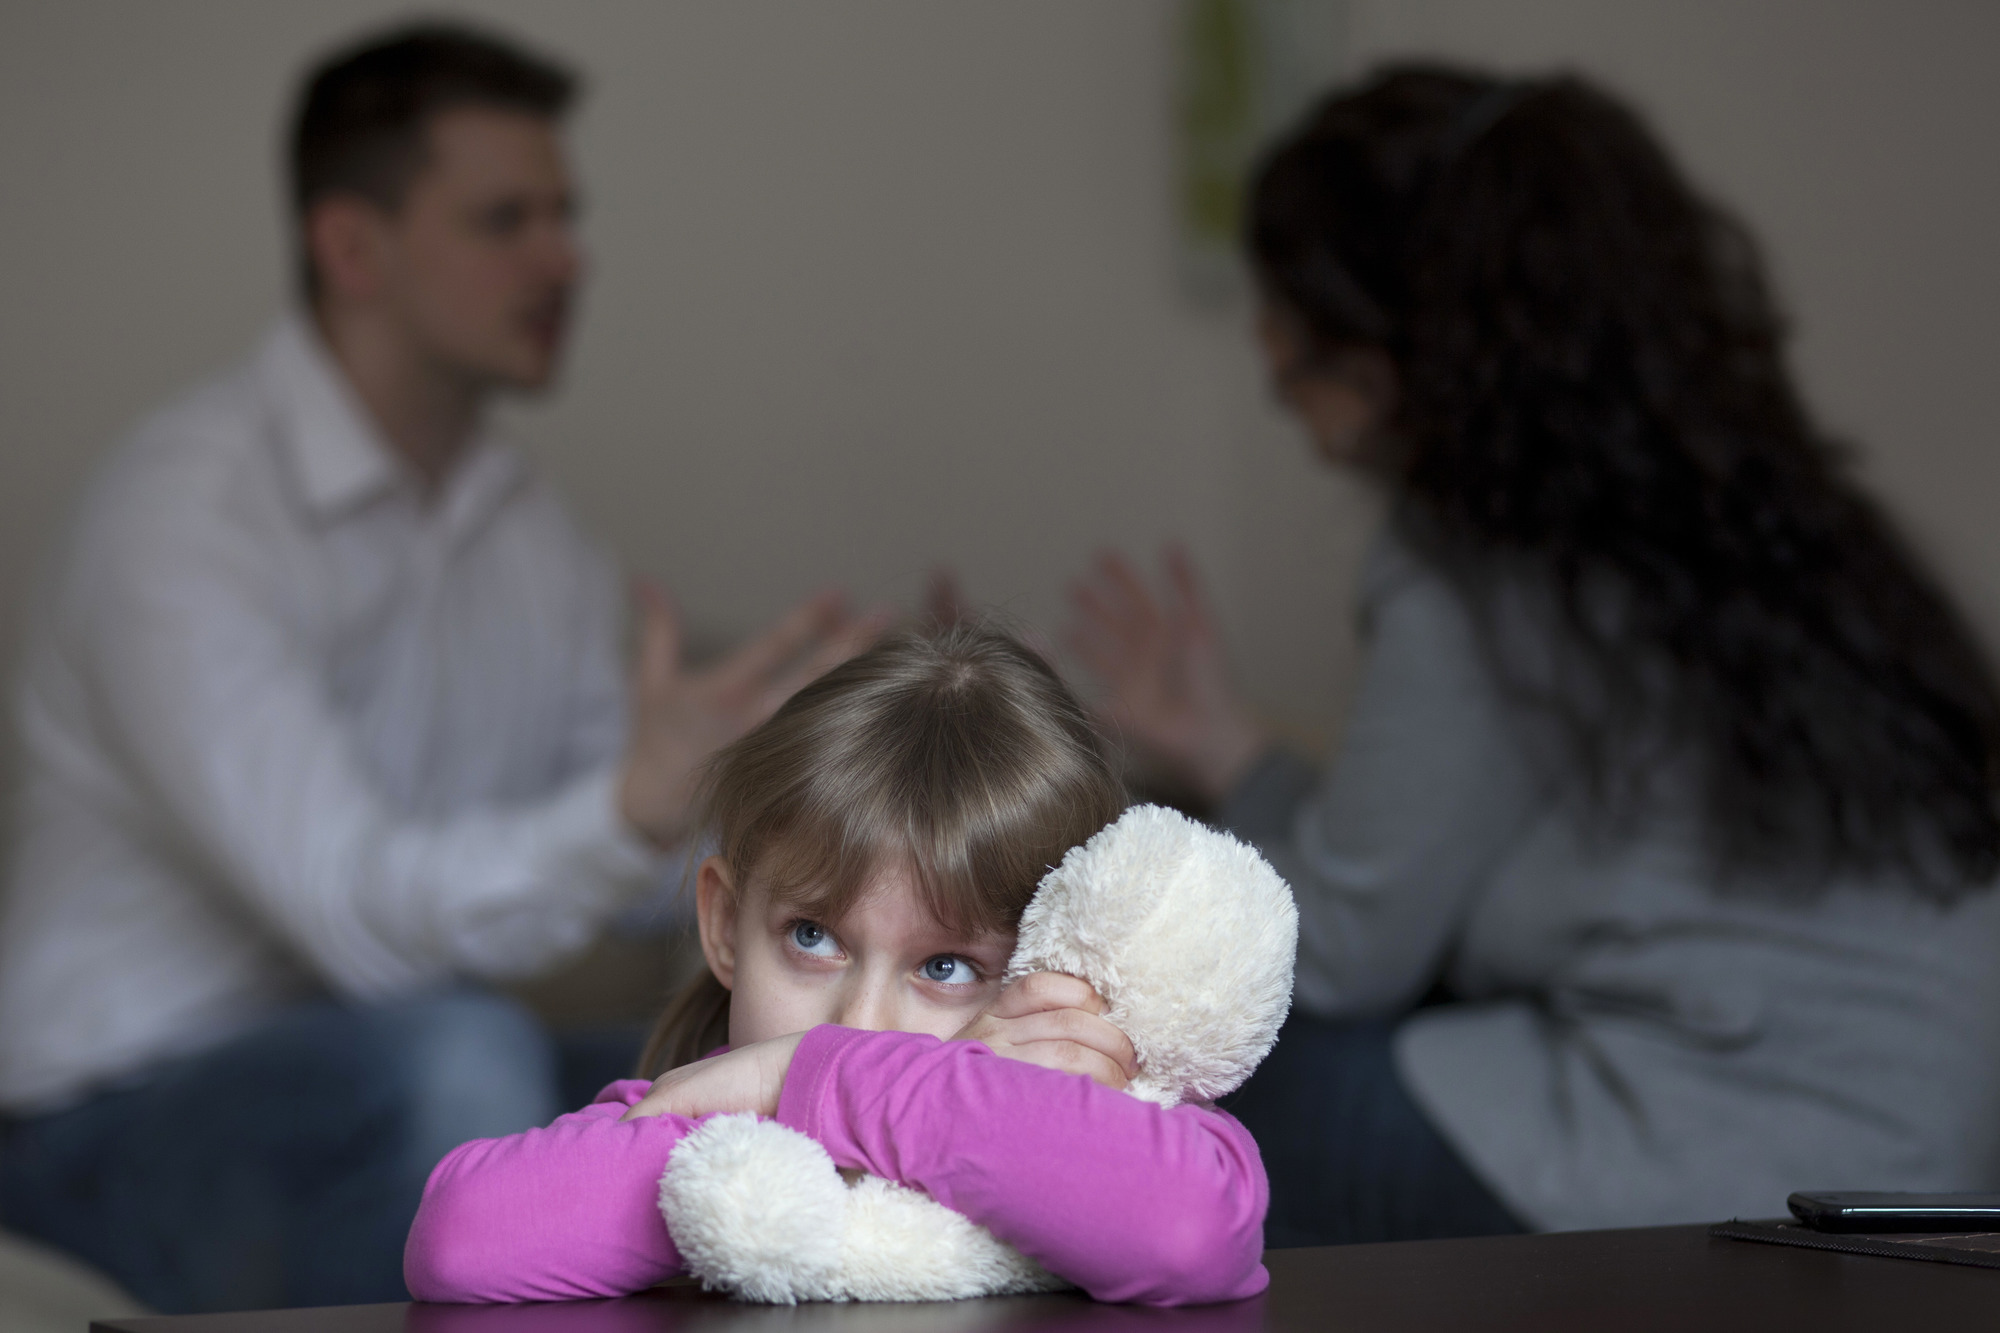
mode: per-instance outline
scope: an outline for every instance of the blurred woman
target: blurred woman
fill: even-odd
[[[1268,1241],[1287,1244],[1781,1215],[1792,1189],[1965,1189],[2000,1185],[2000,830],[1994,801],[2000,696],[1971,633],[1811,419],[1783,365],[1783,329],[1747,233],[1692,190],[1635,114],[1579,78],[1512,82],[1438,67],[1400,67],[1325,103],[1268,157],[1255,183],[1246,240],[1263,299],[1259,330],[1277,390],[1329,463],[1361,470],[1392,492],[1391,518],[1362,572],[1363,679],[1339,753],[1322,772],[1270,745],[1230,689],[1212,624],[1185,559],[1171,557],[1164,599],[1111,556],[1078,589],[1077,652],[1100,675],[1125,736],[1213,802],[1219,821],[1260,846],[1295,886],[1303,920],[1295,1016],[1276,1053],[1232,1107],[1260,1137],[1274,1189]]]

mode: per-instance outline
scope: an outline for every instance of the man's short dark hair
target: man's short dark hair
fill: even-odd
[[[424,161],[426,126],[441,112],[467,106],[494,107],[556,120],[566,112],[578,92],[575,74],[501,39],[458,24],[427,22],[377,34],[329,56],[310,72],[289,140],[290,201],[301,220],[314,203],[331,194],[355,194],[389,210],[397,208]]]

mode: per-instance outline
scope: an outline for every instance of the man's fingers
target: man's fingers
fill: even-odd
[[[757,708],[758,720],[768,717],[796,692],[823,674],[869,648],[896,621],[897,613],[891,608],[877,608],[864,615],[854,618],[818,646],[813,652],[768,686],[759,699]]]
[[[833,632],[801,663],[787,676],[795,682],[786,695],[842,663],[872,647],[898,618],[898,612],[892,607],[878,606],[861,615],[851,618]]]
[[[845,595],[837,589],[827,589],[798,603],[769,628],[726,658],[716,669],[716,675],[744,682],[760,682],[793,660],[810,645],[833,632],[844,623]]]
[[[634,582],[634,594],[641,620],[636,674],[643,686],[658,686],[672,680],[680,666],[680,627],[678,614],[669,595],[658,584],[642,579]]]

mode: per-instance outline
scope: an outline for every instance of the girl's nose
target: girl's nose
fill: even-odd
[[[861,978],[844,994],[831,1021],[840,1026],[869,1031],[888,1031],[897,1029],[896,988],[892,982],[877,979]]]

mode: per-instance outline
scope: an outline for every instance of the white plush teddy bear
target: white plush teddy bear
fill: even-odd
[[[1106,1017],[1130,1037],[1141,1067],[1128,1092],[1164,1106],[1215,1099],[1238,1087],[1267,1054],[1289,1007],[1297,932],[1297,913],[1288,886],[1253,849],[1163,807],[1142,804],[1069,853],[1043,880],[1023,916],[1006,979],[1040,971],[1062,972],[1090,982],[1107,1002]],[[660,1184],[660,1207],[691,1274],[742,1299],[785,1304],[808,1300],[928,1301],[1060,1289],[1069,1285],[974,1223],[910,1187],[863,1175],[850,1186],[818,1143],[788,1128],[747,1114],[712,1117],[675,1146]]]

